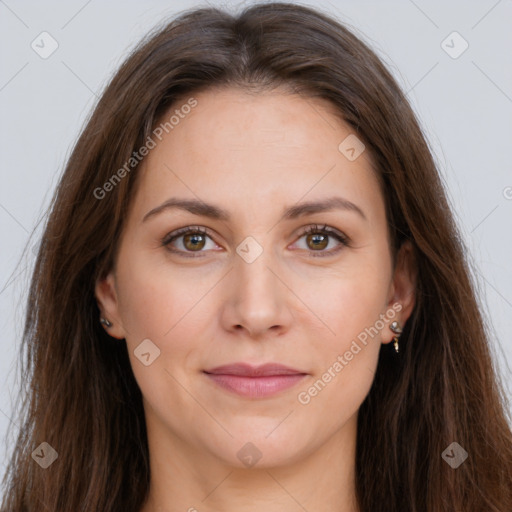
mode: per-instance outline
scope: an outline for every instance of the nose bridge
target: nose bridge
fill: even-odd
[[[267,236],[264,241],[261,241],[263,237],[259,237],[259,242],[254,237],[250,236],[240,243],[236,250],[237,254],[234,271],[238,286],[236,287],[241,294],[246,298],[260,298],[266,301],[275,300],[275,295],[279,292],[275,274],[270,269],[276,268],[276,258],[269,241],[271,237]]]

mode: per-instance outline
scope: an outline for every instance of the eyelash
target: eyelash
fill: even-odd
[[[308,227],[300,234],[299,239],[310,234],[324,234],[334,238],[341,244],[338,248],[327,251],[310,251],[312,257],[324,257],[333,255],[338,253],[344,246],[349,247],[350,245],[350,239],[345,235],[333,229],[326,225],[313,225]],[[167,248],[170,252],[179,254],[191,258],[204,257],[202,256],[198,255],[205,251],[198,251],[197,255],[190,251],[183,251],[170,248],[170,244],[176,239],[187,234],[200,234],[212,238],[207,229],[200,226],[189,226],[177,230],[165,236],[161,242],[163,246]]]

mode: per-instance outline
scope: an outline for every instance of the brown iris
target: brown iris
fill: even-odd
[[[196,233],[191,233],[193,234],[188,234],[183,236],[183,244],[188,250],[195,251],[196,249],[200,250],[204,247],[205,239],[204,235]]]
[[[324,249],[328,244],[328,236],[324,234],[316,233],[311,234],[307,235],[307,243],[309,247],[316,249]],[[313,242],[313,246],[310,246],[309,243],[311,241]]]

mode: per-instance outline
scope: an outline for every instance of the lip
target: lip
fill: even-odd
[[[269,363],[258,366],[254,366],[244,363],[236,363],[221,366],[208,370],[204,371],[208,378],[224,389],[234,393],[238,395],[250,398],[264,398],[269,397],[294,386],[308,374],[304,372],[279,364],[273,363]]]
[[[248,377],[258,377],[284,375],[288,375],[305,374],[305,372],[283,365],[276,363],[268,363],[257,366],[254,366],[247,363],[234,363],[232,364],[222,365],[209,370],[205,370],[206,373],[211,374],[215,374],[232,375]]]

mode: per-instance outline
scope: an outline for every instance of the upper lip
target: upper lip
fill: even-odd
[[[216,367],[205,371],[205,373],[212,374],[219,374],[252,377],[287,375],[307,374],[306,373],[290,367],[275,363],[268,363],[257,366],[253,366],[246,363],[234,363]]]

